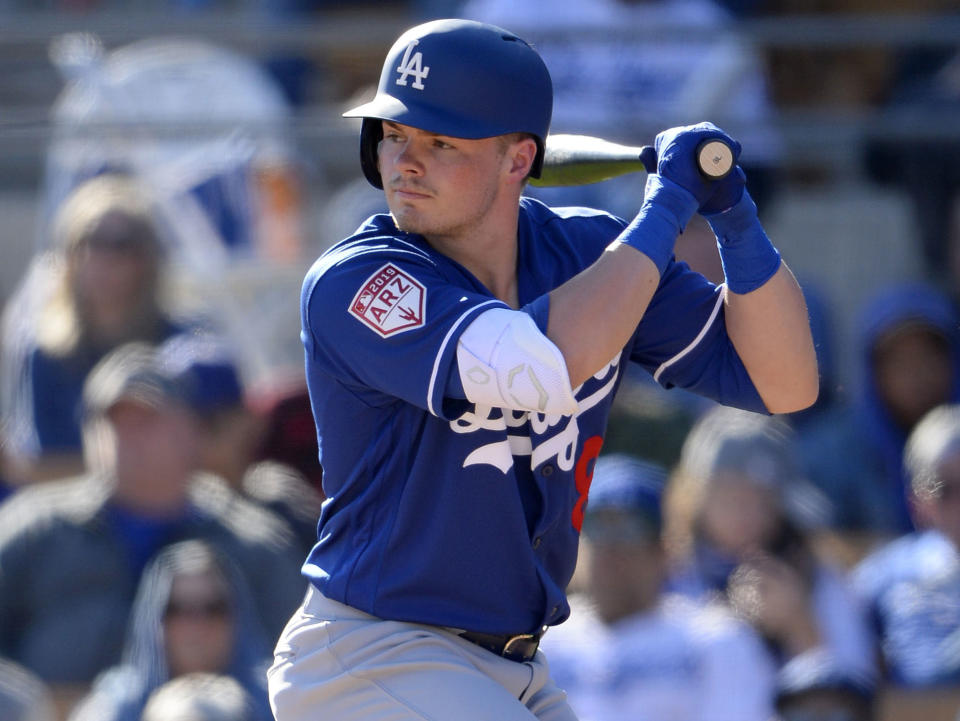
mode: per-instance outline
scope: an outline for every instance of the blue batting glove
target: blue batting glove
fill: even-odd
[[[706,217],[727,211],[737,204],[743,196],[746,184],[746,176],[738,164],[725,178],[713,182],[714,188],[708,200],[699,207],[700,214]]]
[[[716,189],[718,182],[703,176],[698,167],[696,153],[697,148],[704,140],[721,139],[728,143],[732,149],[735,161],[740,157],[741,145],[712,123],[704,122],[694,125],[671,128],[656,135],[654,146],[658,157],[657,174],[681,187],[695,197],[699,207],[708,202]]]
[[[748,191],[742,188],[740,198],[731,208],[705,216],[717,239],[717,244],[727,286],[733,293],[746,294],[765,284],[777,271],[781,264],[780,254],[768,238],[759,220],[757,208]]]

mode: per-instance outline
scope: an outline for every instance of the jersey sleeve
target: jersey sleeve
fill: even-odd
[[[763,413],[767,410],[732,343],[726,331],[723,302],[725,287],[715,285],[682,262],[673,262],[668,267],[633,339],[630,358],[647,369],[658,383],[667,388],[680,387],[723,404]]]
[[[456,344],[461,333],[477,315],[492,307],[507,307],[504,303],[447,277],[433,259],[417,249],[364,245],[347,248],[321,258],[307,274],[301,294],[301,335],[305,350],[308,382],[312,373],[326,373],[362,402],[372,406],[388,405],[398,398],[442,417],[455,417],[462,402],[443,403],[447,380],[456,363]]]

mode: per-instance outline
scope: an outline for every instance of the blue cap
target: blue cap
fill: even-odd
[[[658,535],[662,527],[661,501],[667,477],[667,471],[657,464],[624,454],[611,454],[597,459],[585,509],[584,530],[587,536],[606,535],[604,530],[590,521],[602,511],[618,511],[629,515],[639,523],[638,527],[648,535]]]
[[[84,413],[87,417],[104,414],[121,401],[127,401],[150,407],[160,407],[174,402],[181,403],[186,402],[182,386],[164,369],[154,346],[143,342],[131,342],[113,349],[92,369],[84,383],[83,394]]]
[[[387,120],[439,134],[459,138],[486,138],[518,132],[529,133],[537,139],[538,151],[530,172],[533,177],[539,177],[552,115],[553,89],[549,71],[537,51],[520,37],[500,27],[471,20],[454,18],[433,20],[408,29],[398,38],[386,56],[375,99],[343,113],[344,117],[364,118],[361,130],[361,165],[365,176],[373,186],[382,188],[377,162],[377,144],[382,138],[380,120]]]
[[[206,413],[242,405],[244,401],[244,392],[238,368],[233,356],[224,340],[208,333],[183,333],[172,337],[161,346],[159,355],[165,370],[182,387],[184,400],[194,411]]]

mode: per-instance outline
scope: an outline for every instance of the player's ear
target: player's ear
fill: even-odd
[[[536,141],[529,134],[518,134],[509,136],[510,140],[505,157],[508,162],[508,176],[522,184],[528,177],[537,153]]]

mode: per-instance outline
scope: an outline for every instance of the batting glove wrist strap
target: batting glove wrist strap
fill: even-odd
[[[631,224],[619,235],[618,242],[627,244],[648,256],[654,263],[662,276],[673,256],[675,241],[697,209],[698,201],[694,196],[679,185],[652,173],[647,179],[644,202]]]
[[[707,219],[716,236],[721,260],[728,289],[736,294],[745,294],[760,287],[775,274],[781,263],[780,255],[767,236],[758,219],[756,205],[745,189],[740,201],[727,211],[708,216]]]

